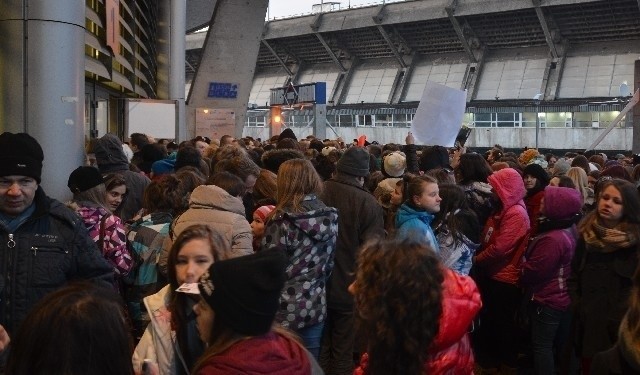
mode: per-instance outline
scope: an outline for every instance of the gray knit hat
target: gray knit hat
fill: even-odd
[[[354,146],[349,148],[338,161],[336,167],[337,171],[340,172],[359,177],[363,177],[369,175],[369,162],[370,158],[367,150],[363,148]]]

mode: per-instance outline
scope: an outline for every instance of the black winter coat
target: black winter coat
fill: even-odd
[[[98,281],[106,287],[113,287],[113,269],[103,257],[94,241],[90,238],[80,217],[60,202],[46,196],[39,186],[34,199],[36,208],[32,216],[13,233],[8,233],[6,229],[0,225],[0,322],[6,329],[10,335],[15,332],[30,310],[43,296],[63,286],[70,281],[80,279],[90,279]]]

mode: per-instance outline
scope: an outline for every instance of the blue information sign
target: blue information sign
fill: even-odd
[[[230,83],[210,82],[209,86],[208,97],[211,98],[218,98],[237,99],[237,94],[238,84]]]

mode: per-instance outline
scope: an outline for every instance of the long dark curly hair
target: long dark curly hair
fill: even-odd
[[[424,364],[428,355],[428,349],[438,332],[442,306],[442,289],[443,275],[440,263],[434,251],[427,245],[406,239],[401,241],[385,241],[375,242],[365,245],[358,258],[358,267],[352,288],[358,313],[357,320],[358,328],[367,340],[369,359],[367,375],[386,374],[418,375],[424,373]]]

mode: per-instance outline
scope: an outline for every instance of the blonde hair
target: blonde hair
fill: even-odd
[[[576,189],[582,194],[583,200],[583,204],[586,204],[587,199],[589,195],[588,188],[588,177],[584,169],[580,167],[570,167],[565,176],[569,177],[573,181]]]
[[[303,159],[292,159],[283,163],[279,168],[277,178],[277,204],[274,213],[286,211],[296,213],[300,213],[305,211],[301,204],[305,196],[309,194],[321,194],[323,185],[322,180],[309,160]]]

